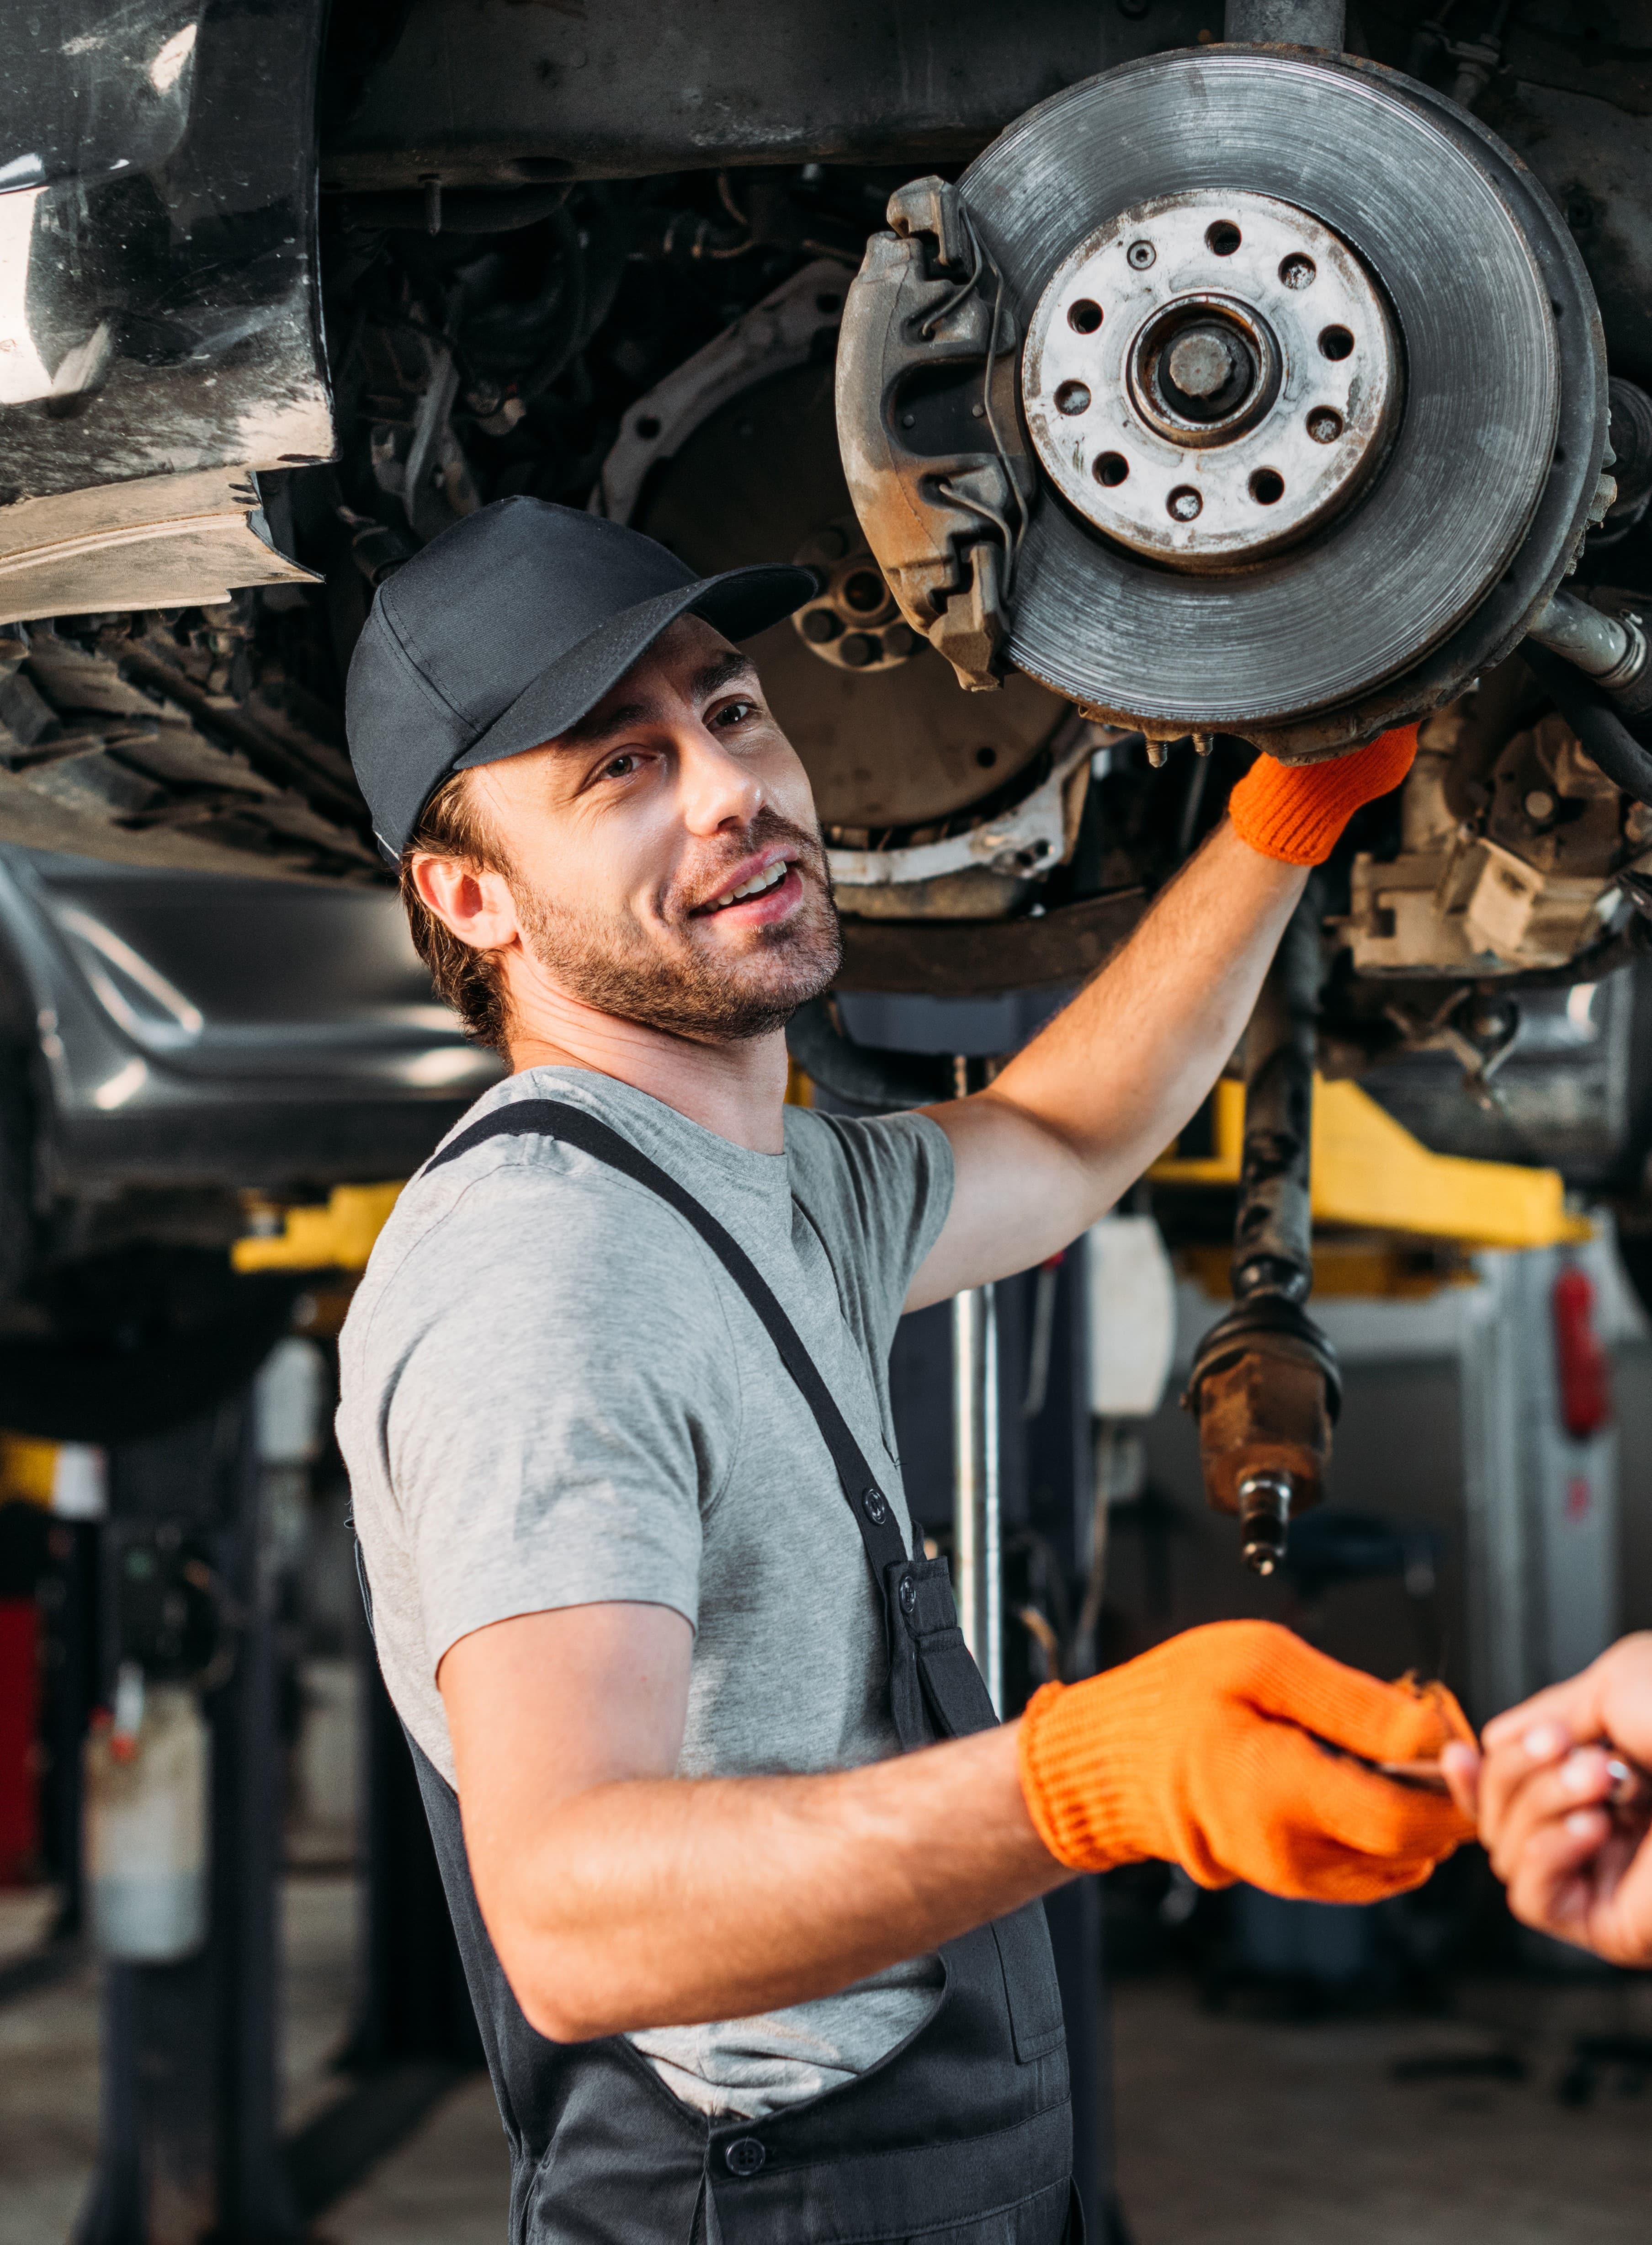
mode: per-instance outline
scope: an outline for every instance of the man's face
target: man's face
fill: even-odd
[[[471,772],[472,799],[501,847],[524,951],[556,987],[603,1012],[674,1034],[717,1041],[767,1034],[829,985],[842,957],[837,919],[807,775],[765,704],[752,664],[707,622],[680,618],[580,723],[543,748]]]

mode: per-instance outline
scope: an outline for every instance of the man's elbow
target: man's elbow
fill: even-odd
[[[620,2031],[625,2024],[611,2000],[612,1976],[603,1971],[599,1961],[585,1953],[584,1944],[535,1935],[495,1934],[495,1946],[506,1981],[527,2024],[540,2036],[557,2044],[576,2044],[598,2039]]]
[[[599,2015],[595,2006],[580,2007],[569,2004],[560,1991],[511,1984],[525,2019],[536,2034],[554,2044],[572,2045],[599,2039],[618,2031],[616,2021]]]

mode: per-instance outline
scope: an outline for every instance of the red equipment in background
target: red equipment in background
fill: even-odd
[[[0,1887],[26,1883],[38,1875],[41,1848],[37,1746],[40,1716],[39,1613],[33,1597],[0,1597]]]
[[[1551,1294],[1561,1421],[1568,1435],[1580,1441],[1598,1434],[1612,1419],[1609,1357],[1594,1326],[1594,1288],[1584,1270],[1572,1265],[1556,1277]]]

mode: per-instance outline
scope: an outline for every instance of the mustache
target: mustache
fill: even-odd
[[[690,872],[680,876],[668,898],[669,917],[688,919],[722,892],[730,873],[759,851],[775,844],[795,848],[800,870],[815,874],[829,895],[830,891],[829,873],[823,844],[817,827],[802,827],[765,805],[740,836],[722,838],[709,858],[696,862]]]

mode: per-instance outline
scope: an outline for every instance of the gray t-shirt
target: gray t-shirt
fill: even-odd
[[[552,1139],[493,1139],[409,1187],[380,1237],[342,1332],[338,1428],[374,1598],[377,1650],[392,1700],[422,1748],[451,1783],[455,1769],[435,1670],[466,1633],[514,1615],[604,1601],[658,1602],[695,1627],[681,1776],[809,1773],[857,1765],[896,1753],[879,1605],[863,1546],[816,1423],[747,1300],[687,1222],[647,1188]],[[934,1122],[915,1116],[852,1121],[789,1108],[784,1156],[746,1151],[633,1088],[596,1073],[545,1067],[508,1078],[474,1106],[460,1129],[516,1100],[556,1096],[595,1113],[690,1190],[750,1255],[794,1323],[911,1537],[894,1446],[886,1362],[911,1278],[942,1229],[952,1191],[951,1146]],[[864,2072],[916,2029],[938,1997],[940,1965],[926,1956],[833,1996],[759,2017],[633,2035],[673,2092],[703,2112],[758,2118]]]

